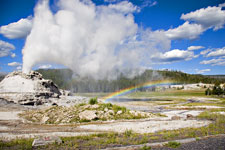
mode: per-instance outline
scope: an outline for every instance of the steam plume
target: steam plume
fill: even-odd
[[[153,33],[150,29],[146,30],[140,29],[134,21],[134,17],[132,13],[139,11],[138,7],[127,1],[121,2],[117,4],[103,5],[97,6],[89,0],[59,0],[58,5],[58,11],[54,14],[49,7],[48,0],[41,0],[36,6],[34,12],[33,24],[32,29],[26,40],[23,50],[23,72],[27,73],[37,64],[49,63],[62,64],[82,76],[91,76],[97,79],[110,76],[114,76],[116,72],[120,71],[135,70],[134,74],[140,71],[139,69],[149,65],[150,63],[150,55],[157,51],[166,50],[170,49],[170,40],[167,39],[164,34],[159,31]]]

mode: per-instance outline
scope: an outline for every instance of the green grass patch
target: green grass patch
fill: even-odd
[[[221,107],[225,106],[224,104],[218,103],[206,103],[200,102],[202,103],[189,103],[182,106],[221,106]]]
[[[177,148],[182,145],[181,144],[181,143],[175,141],[171,141],[167,143],[163,146],[165,146],[171,148]]]
[[[89,101],[89,104],[94,105],[94,104],[98,104],[98,101],[96,96],[95,98],[91,98]]]
[[[153,149],[149,146],[144,145],[140,150],[150,150]]]
[[[14,139],[16,140],[6,141],[1,141],[0,139],[0,150],[15,149],[30,150],[32,149],[32,145],[33,139]]]

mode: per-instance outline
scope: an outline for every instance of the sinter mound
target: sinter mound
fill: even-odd
[[[23,73],[20,71],[16,71],[7,75],[0,83],[0,98],[12,102],[25,105],[32,105],[36,104],[37,105],[45,103],[50,99],[48,98],[58,98],[61,94],[57,86],[50,80],[43,79],[41,74],[37,72],[33,71],[32,71],[28,74]]]

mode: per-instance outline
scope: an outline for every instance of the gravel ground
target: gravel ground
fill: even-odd
[[[225,150],[225,136],[219,136],[217,137],[211,137],[204,139],[199,140],[197,141],[184,144],[181,144],[181,146],[177,148],[159,147],[161,148],[152,148],[152,150]]]
[[[145,120],[143,121],[139,120],[137,121],[130,121],[120,122],[116,122],[105,124],[97,124],[81,125],[77,128],[81,129],[99,131],[112,131],[122,133],[126,131],[127,130],[131,130],[135,132],[136,133],[142,133],[140,134],[148,133],[152,133],[163,130],[175,130],[177,129],[190,127],[195,128],[206,126],[211,123],[210,121],[190,120],[161,120],[157,121],[149,120]]]

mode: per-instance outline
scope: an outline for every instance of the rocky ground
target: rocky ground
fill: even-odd
[[[175,106],[181,106],[193,103],[193,101],[182,102],[179,104],[173,105],[173,109],[168,109],[168,105],[146,105],[148,104],[140,101],[138,105],[134,102],[117,103],[117,105],[113,105],[108,103],[101,103],[101,99],[99,104],[88,104],[88,99],[80,96],[67,97],[65,96],[63,101],[63,99],[54,106],[48,105],[29,106],[16,104],[0,99],[0,140],[6,141],[19,138],[53,137],[66,137],[83,136],[92,135],[113,132],[117,132],[123,135],[125,133],[130,131],[142,135],[154,133],[160,131],[166,131],[184,128],[198,128],[207,126],[214,121],[206,120],[200,120],[195,117],[206,110],[211,110],[211,107],[206,107],[202,109],[198,107],[194,109],[175,109]],[[198,141],[193,142],[193,145],[183,143],[179,149],[191,149],[209,147],[208,143],[210,142],[220,148],[221,148],[223,141],[222,137],[217,139],[219,143],[218,145],[215,144],[216,140],[212,139],[201,140],[200,146]],[[167,147],[153,147],[153,149],[170,149]],[[149,112],[160,112],[160,114]],[[222,114],[225,112],[214,112]],[[213,108],[220,109],[221,106],[217,108]],[[130,111],[126,108],[132,109]],[[97,148],[90,146],[93,148]]]
[[[149,133],[158,131],[163,130],[170,130],[182,128],[187,127],[199,127],[208,125],[211,122],[206,120],[201,120],[195,119],[195,115],[196,116],[204,110],[162,110],[160,116],[159,114],[155,115],[151,113],[147,113],[139,111],[124,111],[122,107],[116,108],[116,110],[111,106],[106,104],[96,105],[82,104],[70,107],[62,106],[51,106],[49,109],[49,106],[23,106],[16,104],[11,103],[1,100],[0,105],[0,138],[8,139],[12,139],[18,137],[32,137],[40,135],[49,135],[68,136],[97,133],[101,132],[112,131],[119,132],[123,132],[127,130],[132,130],[138,133]],[[78,124],[79,120],[73,120],[74,116],[86,121],[82,122]],[[133,120],[124,120],[123,114],[124,115]],[[22,114],[23,118],[18,116],[19,113]],[[136,116],[139,120],[134,120]],[[57,119],[62,120],[57,123]],[[82,99],[79,99],[80,104]],[[69,115],[72,113],[75,116]],[[87,100],[83,98],[84,102]],[[141,120],[140,118],[146,118]],[[71,120],[73,122],[71,125]],[[54,125],[47,125],[52,124]]]

